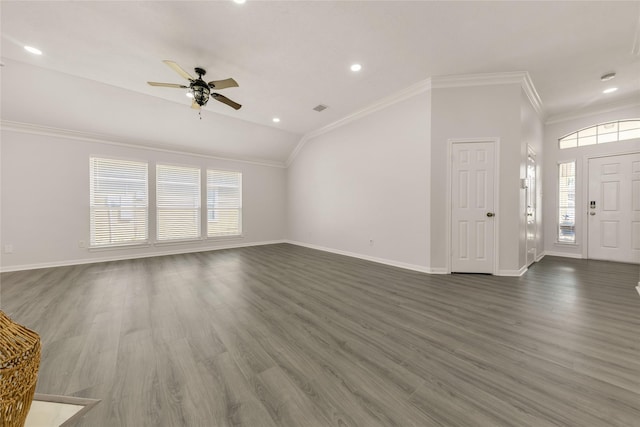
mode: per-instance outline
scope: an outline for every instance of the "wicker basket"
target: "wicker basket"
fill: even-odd
[[[40,360],[40,339],[38,334],[22,326],[15,323],[0,310],[0,427],[23,427],[28,414],[35,391]]]

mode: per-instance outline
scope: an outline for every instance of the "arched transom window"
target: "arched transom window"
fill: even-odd
[[[562,149],[586,146],[589,145],[600,144],[640,138],[640,119],[614,121],[593,126],[574,132],[564,137],[559,139],[559,148]]]

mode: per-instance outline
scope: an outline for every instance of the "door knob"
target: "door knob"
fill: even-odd
[[[592,216],[596,215],[596,212],[591,211],[590,214]]]
[[[489,212],[485,215],[488,217],[494,217],[495,215],[495,213],[491,212]]]

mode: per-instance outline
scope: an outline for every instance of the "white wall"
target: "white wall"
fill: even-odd
[[[205,250],[218,247],[243,245],[282,240],[285,235],[285,169],[242,162],[227,161],[206,157],[104,143],[81,141],[63,137],[32,134],[3,129],[1,135],[1,192],[2,196],[0,250],[9,244],[13,246],[13,254],[2,253],[0,265],[3,270],[78,263],[108,259],[131,258],[156,254]],[[243,172],[243,238],[206,240],[185,244],[160,244],[143,248],[89,250],[78,246],[79,241],[89,242],[89,159],[91,155],[148,161],[151,169],[155,161]]]
[[[476,138],[498,138],[500,142],[499,189],[499,261],[498,274],[518,274],[526,267],[526,236],[525,191],[520,188],[520,179],[526,176],[527,144],[531,145],[540,155],[538,162],[542,165],[542,123],[522,89],[520,82],[494,85],[436,88],[325,133],[307,142],[289,168],[288,177],[288,238],[294,242],[431,272],[446,272],[448,260],[446,249],[447,234],[447,184],[448,140]],[[541,231],[537,251],[543,251]],[[542,188],[542,176],[540,172],[538,188]]]
[[[426,92],[387,107],[308,141],[288,169],[288,238],[296,242],[402,265],[421,270],[428,270],[429,262],[430,163],[429,159],[430,109],[430,94]]]
[[[610,155],[640,151],[640,140],[634,140],[560,150],[558,144],[558,139],[578,130],[605,122],[626,119],[640,119],[640,105],[609,109],[608,111],[550,122],[545,125],[545,140],[544,193],[546,202],[544,207],[545,225],[545,250],[546,254],[575,257],[586,257],[586,238],[587,228],[583,217],[587,207],[586,195],[588,178],[585,173],[587,158],[610,154]],[[558,212],[558,163],[576,160],[576,244],[557,243]]]
[[[499,226],[499,274],[516,274],[525,265],[526,249],[523,245],[523,220],[522,201],[525,191],[520,189],[520,179],[523,175],[523,161],[526,161],[526,153],[523,160],[523,143],[526,151],[526,146],[521,135],[521,84],[516,83],[498,85],[463,87],[433,88],[432,93],[432,139],[431,162],[432,171],[431,192],[431,268],[447,270],[448,256],[445,249],[448,229],[444,226],[447,222],[446,213],[447,193],[445,183],[447,172],[447,141],[451,139],[486,138],[499,138],[499,205],[496,210]]]

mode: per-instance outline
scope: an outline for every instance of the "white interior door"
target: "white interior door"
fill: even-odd
[[[536,161],[533,153],[530,151],[527,161],[527,176],[526,201],[527,205],[526,210],[526,230],[527,264],[528,266],[535,262],[536,256],[537,241],[536,210]]]
[[[588,200],[588,258],[624,262],[640,263],[640,153],[605,157],[589,159],[588,168],[589,177]]]
[[[490,142],[474,142],[470,143],[452,143],[451,194],[451,254],[452,258],[451,267],[451,272],[488,273],[494,273],[495,212],[494,207],[494,144]]]

